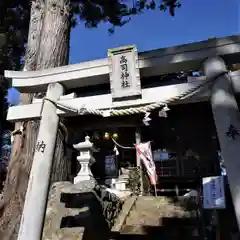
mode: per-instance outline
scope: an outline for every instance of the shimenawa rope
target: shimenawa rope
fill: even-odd
[[[168,105],[168,104],[172,104],[186,99],[190,97],[195,94],[198,90],[211,82],[213,82],[216,78],[213,80],[209,80],[202,82],[196,86],[191,88],[188,90],[178,95],[161,102],[157,102],[138,107],[132,107],[124,109],[109,109],[105,110],[95,109],[86,108],[83,106],[80,108],[75,108],[71,106],[57,102],[54,101],[46,97],[45,96],[44,101],[46,100],[51,102],[57,106],[57,108],[68,111],[77,113],[80,115],[84,115],[89,114],[94,115],[105,116],[109,117],[110,116],[120,116],[137,114],[142,113],[150,112],[156,109],[162,108]]]

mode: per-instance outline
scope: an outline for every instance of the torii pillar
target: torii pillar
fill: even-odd
[[[52,102],[45,100],[43,103],[42,113],[36,147],[33,160],[25,201],[21,220],[19,232],[18,236],[18,240],[40,240],[42,235],[42,231],[44,222],[50,179],[56,140],[58,126],[59,122],[59,118],[57,114],[57,110],[56,105]],[[52,83],[48,85],[46,97],[56,102],[64,92],[64,89],[62,85],[58,83]]]
[[[237,133],[237,130],[240,134],[240,114],[236,100],[234,94],[232,83],[225,64],[222,58],[218,57],[213,57],[215,58],[210,58],[204,61],[203,66],[204,73],[208,79],[216,79],[213,85],[210,99],[217,132],[222,154],[226,168],[228,180],[232,197],[233,205],[234,207],[238,225],[239,230],[240,228],[240,137]]]

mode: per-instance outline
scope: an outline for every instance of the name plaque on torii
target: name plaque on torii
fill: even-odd
[[[141,97],[141,85],[139,67],[138,58],[138,54],[136,46],[132,45],[133,46],[129,46],[111,49],[108,50],[109,69],[110,81],[111,92],[113,101],[121,99],[137,97]]]

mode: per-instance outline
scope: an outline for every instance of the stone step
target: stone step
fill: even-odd
[[[161,226],[154,226],[156,227],[150,226],[144,226],[138,225],[132,226],[126,225],[121,231],[121,236],[147,236],[149,240],[150,239],[178,239],[191,239],[194,237],[199,237],[198,235],[198,231],[193,227],[185,226],[180,228],[176,228],[173,226],[167,226],[169,227]]]
[[[200,240],[202,239],[198,236],[194,236],[186,237],[185,235],[184,239],[182,236],[171,236],[163,235],[162,233],[162,236],[158,234],[152,235],[147,235],[129,234],[118,234],[117,236],[109,238],[111,239],[109,240]]]
[[[169,199],[162,197],[139,197],[134,208],[133,209],[128,219],[127,220],[127,224],[132,225],[134,225],[134,221],[139,220],[137,219],[142,219],[143,223],[141,224],[144,224],[144,222],[149,222],[151,219],[151,224],[158,225],[159,223],[159,219],[170,218],[172,217],[177,218],[191,218],[191,222],[193,219],[194,216],[195,218],[196,212],[194,211],[187,211],[183,206],[177,205],[173,202],[172,203]]]
[[[135,236],[149,236],[145,239],[195,239],[195,237],[198,237],[197,224],[198,224],[195,215],[192,211],[187,211],[184,207],[168,198],[164,197],[158,197],[142,196],[137,199],[134,207],[126,220],[125,225],[122,227],[120,235],[129,236],[131,235],[133,240]]]
[[[149,233],[150,232],[159,232],[168,231],[172,232],[173,230],[187,233],[186,232],[190,233],[192,235],[196,235],[195,227],[193,226],[173,226],[175,225],[169,226],[155,226],[133,225],[126,225],[121,229],[121,233],[135,234],[135,233],[144,235]]]
[[[183,218],[175,217],[171,216],[171,217],[162,216],[150,215],[138,215],[134,213],[132,214],[134,215],[130,214],[130,215],[126,220],[126,225],[130,225],[133,226],[137,225],[146,226],[164,226],[168,225],[177,226],[197,226],[198,223],[196,218]]]
[[[155,240],[183,240],[181,237],[171,238],[171,239],[168,237],[161,237],[161,239],[158,238],[160,237],[152,237],[150,238],[149,236],[141,235],[137,236],[139,235],[136,235],[126,234],[122,235],[121,234],[115,238],[111,238],[111,240],[150,240],[148,239]],[[186,237],[188,238],[184,238],[184,240],[202,240],[201,239],[200,237]]]

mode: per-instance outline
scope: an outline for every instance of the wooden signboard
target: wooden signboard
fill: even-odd
[[[125,98],[141,96],[141,86],[139,69],[138,62],[138,55],[137,50],[135,46],[128,46],[114,49],[110,49],[108,52],[110,77],[111,91],[113,100],[117,100]]]

